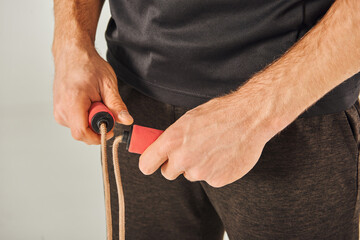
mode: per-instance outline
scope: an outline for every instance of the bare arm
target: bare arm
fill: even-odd
[[[294,120],[303,112],[328,92],[347,79],[360,71],[360,1],[356,0],[337,0],[318,24],[312,29],[285,54],[272,64],[262,71],[257,74],[246,83],[238,89],[237,93],[240,96],[247,93],[256,95],[251,99],[256,99],[267,111],[269,121],[275,126],[276,131],[280,131]]]
[[[54,56],[55,68],[55,76],[53,88],[54,115],[57,122],[62,125],[70,128],[73,137],[77,140],[83,141],[88,144],[100,144],[100,137],[89,128],[87,120],[88,116],[88,110],[92,102],[99,101],[103,101],[114,114],[117,122],[125,124],[131,124],[133,120],[131,116],[126,114],[128,110],[119,95],[116,76],[110,65],[103,59],[98,54],[94,46],[95,37],[97,25],[103,4],[105,0],[54,0],[55,27],[52,51]],[[110,139],[113,135],[112,131],[107,135]]]
[[[104,0],[90,0],[86,1],[82,0],[54,0],[54,6],[55,26],[53,46],[53,53],[55,57],[63,50],[66,45],[75,46],[87,50],[94,48],[96,30]]]

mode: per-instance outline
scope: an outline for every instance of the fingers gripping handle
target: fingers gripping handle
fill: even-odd
[[[134,124],[130,127],[130,131],[124,131],[122,141],[120,142],[127,143],[126,149],[130,152],[135,153],[142,154],[148,146],[152,144],[164,131],[152,128],[142,126]],[[100,125],[105,122],[107,127],[107,132],[111,131],[115,123],[115,119],[111,111],[101,102],[94,102],[91,106],[89,110],[89,125],[94,132],[100,134]]]
[[[107,128],[107,132],[111,131],[113,128],[115,123],[115,119],[111,111],[101,102],[94,102],[91,106],[89,110],[89,125],[92,130],[97,133],[100,134],[100,124],[105,123]]]

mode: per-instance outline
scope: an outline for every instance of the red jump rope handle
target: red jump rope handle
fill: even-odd
[[[95,132],[99,134],[100,134],[100,126],[102,123],[106,123],[107,131],[108,132],[112,130],[114,126],[115,122],[115,119],[111,111],[101,102],[94,102],[91,106],[89,110],[89,127]]]
[[[152,128],[142,126],[133,124],[130,128],[130,131],[124,131],[123,136],[122,142],[127,144],[126,148],[129,152],[141,154],[145,151],[145,149],[153,143],[153,142],[165,131]]]
[[[129,152],[141,154],[145,151],[145,149],[153,143],[164,131],[152,128],[142,126],[134,124],[130,126],[130,131],[124,130],[123,135],[122,142],[127,144],[126,148]],[[111,111],[101,102],[94,102],[91,106],[89,110],[89,125],[92,130],[100,135],[100,125],[105,122],[107,127],[107,133],[113,129],[115,123],[115,119]]]

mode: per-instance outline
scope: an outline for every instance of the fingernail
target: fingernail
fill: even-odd
[[[133,119],[131,115],[130,115],[128,111],[124,110],[120,112],[119,117],[120,119],[126,122],[129,121],[129,122],[133,121]]]

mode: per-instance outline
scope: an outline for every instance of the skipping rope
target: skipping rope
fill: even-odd
[[[125,240],[125,206],[124,193],[121,178],[120,168],[118,154],[119,143],[127,143],[126,148],[130,153],[142,154],[148,146],[158,138],[163,131],[156,129],[132,124],[129,131],[125,131],[114,139],[112,150],[113,161],[112,161],[116,183],[119,211],[119,240]],[[115,122],[115,118],[109,109],[101,102],[94,102],[89,109],[89,127],[96,133],[101,135],[101,160],[103,180],[105,204],[106,226],[106,230],[107,240],[113,240],[112,217],[111,211],[110,188],[110,184],[108,166],[108,158],[106,148],[106,134],[114,128]]]

